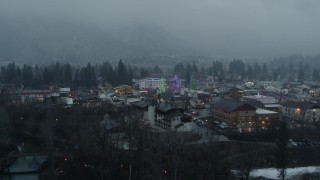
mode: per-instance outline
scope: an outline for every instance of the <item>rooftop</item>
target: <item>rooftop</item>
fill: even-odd
[[[265,104],[267,105],[263,105],[267,108],[280,107],[282,106],[279,104]]]
[[[180,108],[175,106],[170,103],[160,103],[158,108],[156,109],[162,113],[168,113],[169,111],[178,110],[183,110]]]
[[[247,103],[242,102],[237,100],[221,98],[217,98],[215,101],[211,102],[211,106],[216,107],[218,107],[228,112],[230,112],[234,111],[239,107],[244,105],[248,105],[254,108],[253,106]]]
[[[261,95],[259,94],[255,95],[242,96],[245,98],[256,99],[262,99],[273,98],[275,97]]]
[[[256,110],[256,114],[260,115],[273,114],[277,114],[277,112],[272,111],[264,109],[259,108],[257,109]]]
[[[147,108],[150,103],[147,101],[140,101],[132,103],[133,106],[137,107],[142,109]]]
[[[287,101],[289,102],[282,103],[282,106],[294,108],[299,108],[303,110],[306,110],[314,107],[316,108],[320,108],[318,105],[308,102],[303,102]]]

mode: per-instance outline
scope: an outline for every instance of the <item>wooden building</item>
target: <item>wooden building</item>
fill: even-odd
[[[228,99],[220,98],[218,99],[217,99],[211,103],[211,112],[214,119],[215,120],[219,120],[219,121],[227,123],[230,127],[237,128],[242,131],[251,131],[255,129],[256,127],[256,119],[255,121],[256,113],[256,108],[251,105],[250,104],[231,99]]]

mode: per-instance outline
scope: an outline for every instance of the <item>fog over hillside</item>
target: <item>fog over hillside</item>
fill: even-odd
[[[320,53],[320,30],[319,21],[320,11],[315,7],[319,7],[320,2],[315,0],[306,1],[292,0],[279,1],[275,0],[259,0],[255,1],[247,0],[240,1],[210,0],[197,1],[189,0],[179,0],[173,1],[169,0],[155,1],[145,0],[133,1],[125,0],[89,1],[83,0],[53,1],[31,0],[26,1],[12,0],[5,0],[0,2],[0,17],[1,24],[0,33],[1,61],[6,61],[10,58],[19,61],[35,61],[61,58],[61,56],[77,59],[81,59],[118,58],[126,56],[161,54],[176,55],[202,55],[214,57],[243,58],[270,58],[294,54],[303,55],[315,55]]]
[[[144,25],[127,26],[126,29],[119,29],[116,31],[110,32],[99,27],[61,21],[30,20],[13,18],[1,18],[0,22],[3,28],[0,29],[1,38],[0,45],[0,56],[3,61],[9,61],[13,60],[19,62],[27,61],[30,62],[45,62],[66,59],[71,62],[86,61],[92,60],[97,61],[108,58],[115,59],[127,56],[132,56],[160,54],[167,54],[184,55],[191,52],[185,44],[179,39],[159,27]]]

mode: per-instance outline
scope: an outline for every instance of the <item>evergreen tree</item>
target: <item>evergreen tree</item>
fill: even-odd
[[[126,67],[123,63],[121,59],[120,58],[118,65],[118,82],[115,83],[118,84],[118,85],[127,83],[128,73]]]
[[[80,76],[80,82],[83,84],[80,84],[87,87],[91,87],[96,85],[97,81],[96,76],[95,69],[89,62],[86,67],[82,67],[80,71],[79,78]]]
[[[273,81],[278,81],[280,76],[280,74],[281,72],[279,67],[278,67],[274,70],[273,74],[273,78],[272,76]]]
[[[186,71],[184,66],[183,63],[179,63],[175,65],[174,68],[174,72],[172,73],[180,75],[184,75]]]
[[[196,64],[194,63],[193,62],[192,68],[192,72],[196,74],[198,74],[198,68]]]
[[[28,65],[25,64],[23,67],[22,72],[22,83],[26,86],[31,86],[33,83],[33,76],[32,67]]]
[[[145,78],[149,76],[149,74],[147,70],[143,67],[141,67],[140,72],[140,76],[141,78]]]
[[[280,76],[280,80],[283,80],[288,77],[288,74],[287,69],[284,65],[283,63],[280,68],[280,74],[279,72]]]
[[[59,62],[56,62],[56,63],[53,69],[53,79],[54,83],[62,83],[63,75],[63,71]]]
[[[113,68],[111,64],[109,62],[105,62],[100,66],[99,75],[102,79],[104,81],[106,81],[111,84],[114,85],[116,75],[113,73],[115,73]]]
[[[75,69],[73,77],[73,81],[76,86],[80,85],[79,84],[80,79],[79,74],[79,69],[77,69],[79,68]]]
[[[190,63],[187,63],[186,65],[185,72],[190,71],[188,72],[193,73],[193,71],[192,67]]]
[[[186,84],[190,84],[190,82],[191,76],[189,71],[187,71],[186,74]]]
[[[70,64],[68,63],[64,65],[63,82],[67,84],[70,84],[72,81],[72,68]]]
[[[254,66],[253,70],[253,74],[255,78],[256,79],[260,79],[261,73],[261,68],[259,64],[255,63]]]
[[[21,83],[22,81],[22,73],[19,67],[16,68],[16,74],[15,72],[16,76],[15,74],[16,81],[15,79],[16,83]]]
[[[3,72],[5,72],[4,74],[5,82],[8,83],[13,83],[13,81],[15,78],[16,73],[15,70],[16,72],[16,67],[15,63],[9,63],[7,66],[6,70]]]
[[[36,83],[40,83],[43,77],[42,76],[41,70],[37,64],[34,69],[34,74],[33,72],[34,76],[34,82]]]
[[[312,78],[312,72],[314,71],[311,71],[311,68],[309,63],[305,63],[303,68],[304,74],[304,79],[307,80],[311,80]]]
[[[302,81],[300,82],[304,81],[305,77],[303,69],[299,69],[298,76],[298,81]]]
[[[240,76],[243,78],[245,74],[245,65],[242,60],[238,59],[236,59],[230,62],[229,63],[229,73],[233,75]]]
[[[285,179],[286,173],[287,164],[288,158],[288,149],[287,147],[289,136],[288,128],[286,123],[283,123],[280,128],[278,132],[278,140],[276,144],[277,145],[276,150],[276,157],[277,167],[279,170],[279,177],[283,180]]]
[[[159,65],[155,65],[153,69],[153,73],[155,74],[162,75],[163,73],[162,69],[159,67],[157,66]]]
[[[126,84],[131,85],[132,83],[133,75],[133,73],[134,75],[133,70],[131,66],[128,66],[127,80]]]
[[[264,62],[262,70],[262,75],[261,79],[264,80],[268,80],[268,72],[266,64]]]
[[[45,67],[43,73],[43,80],[46,84],[50,84],[53,83],[53,72],[51,71],[49,67]]]
[[[315,81],[319,81],[320,80],[319,71],[315,68],[313,68],[312,75],[312,80]]]
[[[253,71],[251,66],[250,63],[247,67],[246,76],[248,79],[249,80],[251,81],[253,78]]]

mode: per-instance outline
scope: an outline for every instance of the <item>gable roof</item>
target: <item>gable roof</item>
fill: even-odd
[[[157,112],[163,113],[167,113],[171,111],[177,110],[182,111],[182,109],[173,105],[174,104],[168,103],[160,103],[156,110],[157,110]]]
[[[308,109],[315,108],[320,108],[318,105],[308,102],[301,102],[289,101],[281,104],[283,105],[281,106],[295,108],[299,108],[304,111]]]
[[[217,107],[222,109],[228,112],[230,112],[234,111],[238,108],[242,106],[246,105],[250,106],[255,109],[255,107],[247,103],[242,102],[237,100],[221,98],[219,98],[217,99],[211,103],[211,107]]]
[[[242,102],[250,105],[256,108],[259,108],[264,109],[265,107],[265,106],[261,101],[255,100],[247,100]]]
[[[145,100],[141,101],[140,101],[132,103],[132,106],[139,107],[137,108],[144,109],[146,108],[150,105],[148,104],[152,104],[147,101],[143,101]]]
[[[185,102],[185,98],[182,96],[174,96],[173,98],[174,102]]]

